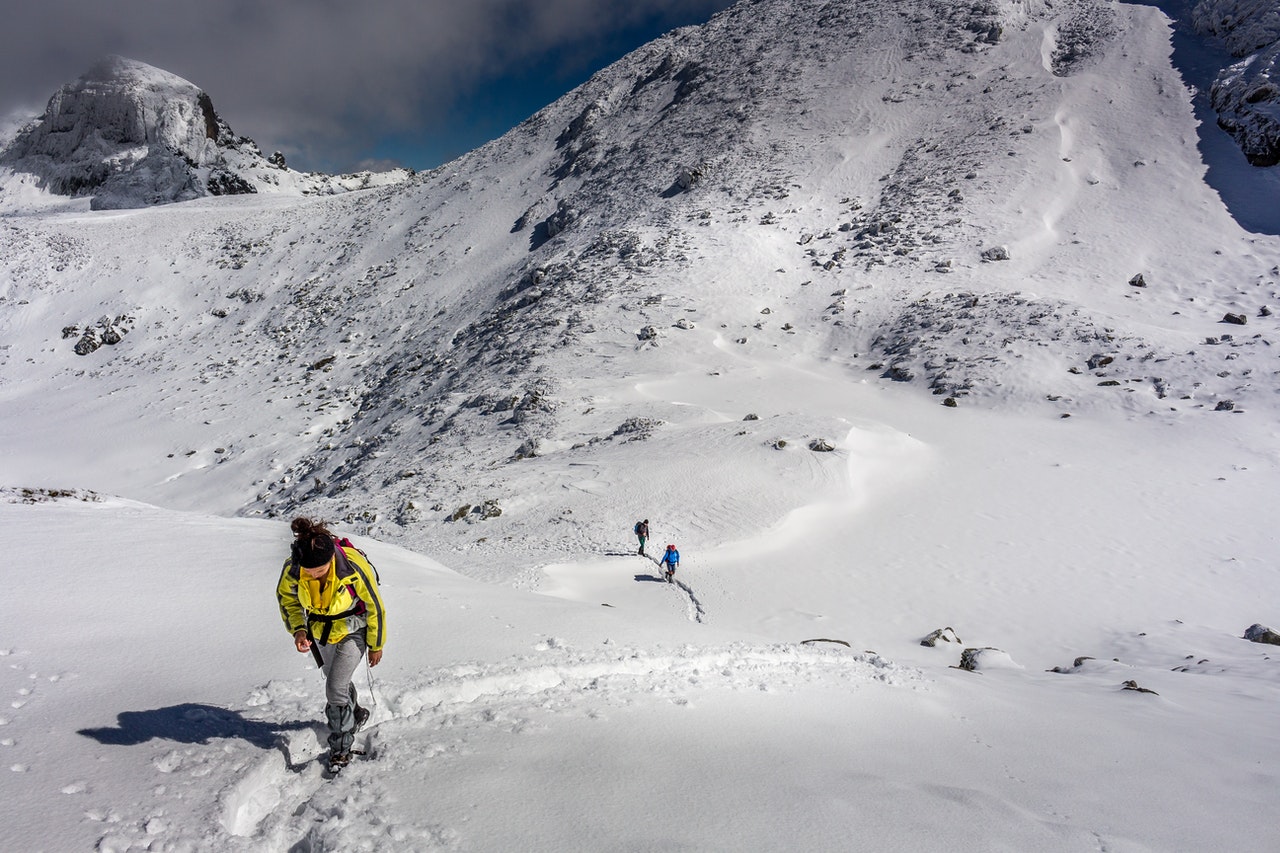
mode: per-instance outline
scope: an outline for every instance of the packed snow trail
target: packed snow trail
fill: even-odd
[[[227,834],[249,846],[227,849],[284,850],[374,849],[409,850],[451,849],[457,834],[433,822],[429,810],[411,825],[388,825],[383,804],[406,779],[429,777],[432,758],[464,756],[472,740],[494,729],[513,734],[534,733],[557,725],[557,717],[596,718],[615,708],[661,704],[690,705],[710,691],[787,693],[807,689],[853,690],[876,684],[917,689],[924,687],[918,671],[896,665],[872,653],[797,645],[760,645],[740,643],[719,647],[684,646],[673,650],[600,648],[579,651],[553,642],[539,656],[498,664],[460,664],[412,679],[380,685],[379,713],[370,729],[358,738],[370,755],[355,760],[337,779],[325,779],[319,760],[324,734],[320,724],[284,733],[276,751],[234,741],[189,748],[170,760],[168,787],[176,793],[204,778],[236,768],[217,799],[216,820]],[[316,685],[302,679],[270,682],[249,697],[249,712],[276,719],[279,726],[314,712]],[[142,827],[136,838],[122,831],[112,835],[102,849],[121,851],[166,839],[176,845],[198,841],[179,827],[165,827],[142,816],[120,816],[119,822]]]

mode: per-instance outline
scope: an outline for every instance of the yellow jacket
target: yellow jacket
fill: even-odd
[[[335,544],[335,564],[330,573],[335,584],[327,608],[312,597],[312,586],[292,558],[285,561],[276,591],[282,618],[290,634],[305,629],[312,640],[325,644],[336,644],[349,635],[363,628],[369,650],[381,650],[385,643],[385,612],[378,588],[375,571],[359,549]]]

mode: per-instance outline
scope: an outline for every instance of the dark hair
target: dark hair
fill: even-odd
[[[292,547],[292,558],[302,567],[312,568],[325,564],[334,556],[334,537],[325,522],[297,516],[290,525],[295,537]]]

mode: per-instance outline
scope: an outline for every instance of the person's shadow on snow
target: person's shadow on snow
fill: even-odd
[[[78,733],[107,745],[133,746],[155,739],[162,739],[193,744],[208,744],[212,738],[239,738],[263,749],[279,748],[285,731],[312,728],[313,722],[299,721],[277,723],[247,719],[238,712],[206,704],[188,703],[146,711],[128,711],[119,713],[117,728],[81,729]]]

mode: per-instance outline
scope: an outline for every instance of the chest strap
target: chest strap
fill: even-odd
[[[365,603],[359,599],[356,605],[348,610],[338,614],[330,615],[315,613],[309,610],[306,611],[307,621],[307,632],[309,637],[322,645],[328,645],[333,623],[350,617],[363,615],[366,611]],[[318,637],[315,633],[315,627],[318,623],[323,626]]]

